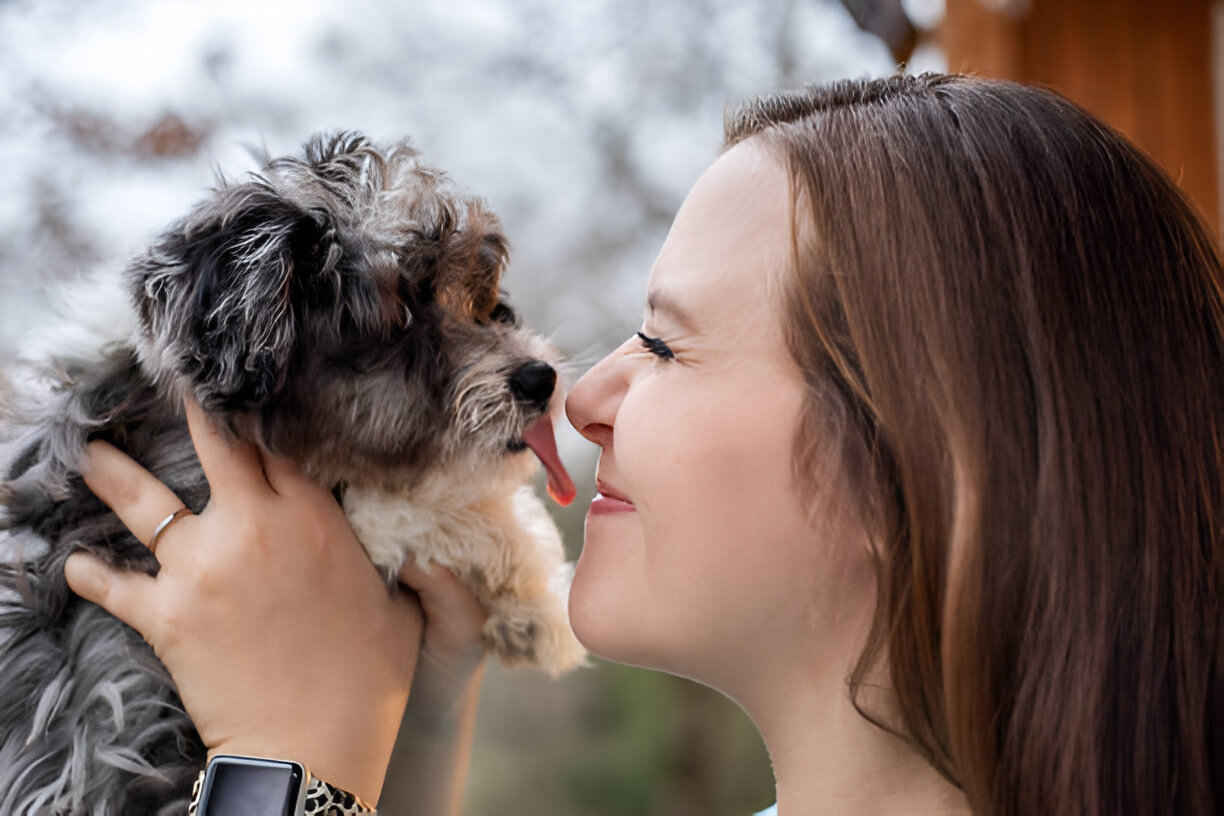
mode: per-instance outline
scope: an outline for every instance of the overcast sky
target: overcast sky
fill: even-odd
[[[515,253],[505,284],[525,318],[585,368],[637,327],[649,266],[687,189],[718,150],[724,106],[747,95],[840,77],[889,74],[895,67],[883,43],[858,29],[837,1],[763,2],[620,0],[577,2],[423,0],[388,3],[267,0],[139,3],[111,0],[84,14],[80,3],[43,0],[0,5],[0,156],[7,191],[0,201],[0,354],[45,319],[40,311],[44,287],[95,266],[119,268],[203,194],[218,169],[232,177],[254,166],[244,146],[265,146],[274,154],[294,151],[313,131],[359,129],[379,141],[411,137],[429,163],[445,168],[459,184],[488,199],[507,227]],[[942,68],[939,53],[922,48],[909,69]],[[930,0],[906,3],[916,19],[941,5]],[[562,452],[577,446],[577,436],[564,434]]]

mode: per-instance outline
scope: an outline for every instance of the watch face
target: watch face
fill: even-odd
[[[229,757],[217,756],[209,766],[198,816],[294,816],[304,776],[296,763],[242,757]]]

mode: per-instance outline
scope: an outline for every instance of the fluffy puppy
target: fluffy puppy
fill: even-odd
[[[228,433],[295,460],[313,479],[334,490],[372,559],[392,579],[406,558],[449,566],[473,589],[491,613],[484,634],[488,645],[507,662],[529,662],[555,674],[581,663],[584,654],[568,627],[564,606],[569,574],[558,532],[527,482],[542,460],[553,498],[568,503],[575,490],[557,455],[551,420],[559,409],[555,349],[520,324],[499,286],[509,252],[497,218],[478,200],[459,195],[405,143],[381,150],[355,134],[309,141],[302,156],[269,161],[260,175],[221,186],[126,270],[124,286],[101,284],[73,298],[68,333],[0,389],[0,415],[11,456],[0,490],[0,639],[0,814],[181,813],[205,753],[165,671],[136,632],[67,590],[62,563],[73,550],[87,549],[120,566],[156,574],[159,563],[85,487],[77,472],[87,440],[114,442],[170,486],[194,512],[204,507],[208,490],[182,418],[182,398],[190,394]],[[116,290],[125,289],[126,303],[114,306]]]

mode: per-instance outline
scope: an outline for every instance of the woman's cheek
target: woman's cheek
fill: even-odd
[[[569,607],[571,623],[578,638],[592,652],[614,660],[642,665],[651,662],[655,643],[661,633],[654,631],[660,611],[666,620],[666,605],[659,596],[672,581],[673,564],[660,563],[657,554],[668,550],[669,526],[678,516],[676,507],[683,505],[688,464],[679,457],[675,410],[683,403],[679,396],[658,387],[659,381],[653,377],[647,381],[638,380],[622,400],[615,418],[612,445],[601,453],[599,475],[634,502],[636,512],[586,517],[584,541],[570,592]],[[682,554],[671,552],[670,559],[683,559]]]

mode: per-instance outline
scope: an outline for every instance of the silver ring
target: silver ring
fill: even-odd
[[[181,517],[191,514],[191,510],[185,506],[183,506],[167,516],[157,525],[148,545],[148,549],[155,554],[158,541],[161,536],[170,525]]]

